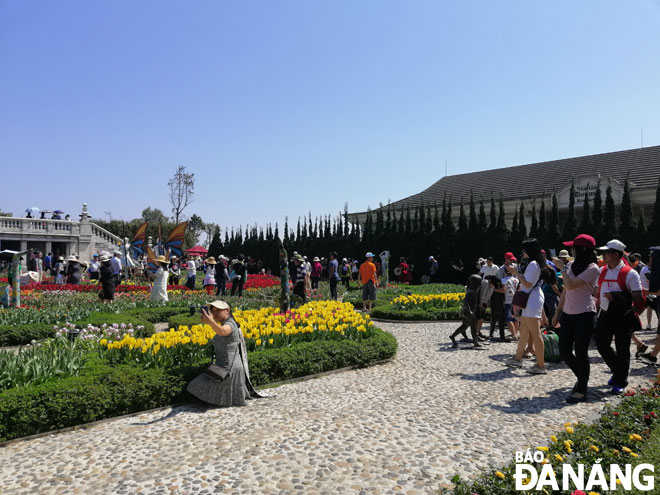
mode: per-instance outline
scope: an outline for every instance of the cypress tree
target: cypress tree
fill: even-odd
[[[519,209],[518,221],[519,237],[521,241],[527,238],[527,230],[525,216],[525,212],[524,205],[523,201],[521,201]]]
[[[430,209],[426,209],[425,216],[425,226],[424,230],[426,234],[432,232],[433,228],[433,218],[431,214],[431,210]]]
[[[529,236],[533,238],[539,239],[538,230],[538,222],[535,201],[532,206],[531,219],[531,225],[529,233]]]
[[[338,239],[342,239],[344,236],[344,232],[342,218],[342,214],[340,213],[339,212],[337,222],[336,235]]]
[[[539,208],[537,237],[542,246],[547,246],[547,237],[546,218],[545,201],[543,197]]]
[[[376,213],[376,218],[375,229],[374,234],[377,241],[380,241],[384,233],[384,226],[383,207],[382,203],[381,203]]]
[[[387,236],[391,235],[393,231],[392,218],[392,210],[391,205],[388,201],[388,205],[385,224],[385,235]]]
[[[313,228],[311,211],[308,211],[308,230],[307,228],[308,236],[314,239],[317,237],[313,234]]]
[[[284,244],[288,244],[290,241],[289,234],[288,221],[288,217],[285,217],[284,232],[283,230],[284,240]]]
[[[278,224],[276,221],[274,233],[273,234],[274,240],[280,241],[279,240],[279,229]]]
[[[465,235],[468,229],[468,222],[465,214],[463,202],[461,199],[460,206],[458,224],[458,233],[461,234]]]
[[[420,234],[425,232],[426,224],[426,216],[425,209],[423,204],[422,202],[421,206],[418,206],[419,214],[419,230]]]
[[[577,235],[577,219],[575,215],[575,181],[571,180],[571,186],[569,196],[569,200],[568,213],[563,229],[562,234],[563,238],[567,240],[572,239]]]
[[[592,219],[591,209],[589,201],[589,184],[587,184],[582,213],[579,229],[580,233],[592,234],[594,230],[593,228]]]
[[[520,236],[520,232],[518,222],[518,211],[517,208],[514,212],[514,215],[512,223],[510,239],[510,249],[519,249],[523,240],[524,239]]]
[[[452,215],[452,211],[451,196],[447,205],[446,221],[446,225],[445,229],[447,236],[447,240],[451,240],[456,232],[456,230],[453,221]]]
[[[602,234],[604,243],[612,239],[617,237],[616,218],[616,212],[614,200],[612,194],[612,188],[610,183],[606,190],[605,206],[604,209]]]
[[[413,232],[411,216],[410,208],[409,204],[406,209],[405,220],[405,225],[404,234],[407,235],[411,235]]]
[[[469,217],[468,230],[476,239],[476,234],[478,227],[478,220],[476,212],[475,203],[472,192],[470,196],[469,211]]]
[[[483,195],[480,201],[479,213],[478,218],[478,228],[480,236],[486,236],[488,229],[488,223],[483,200]]]
[[[620,211],[620,236],[622,241],[626,244],[629,242],[634,241],[636,227],[634,224],[630,191],[627,178],[624,183],[624,188]]]
[[[592,220],[591,222],[593,235],[596,239],[600,239],[602,237],[603,219],[603,206],[601,190],[601,183],[600,178],[597,183],[596,189],[594,197],[594,201],[592,215]]]
[[[296,231],[296,239],[298,242],[301,238],[301,228],[300,217],[298,217],[298,219]]]
[[[553,248],[559,245],[560,241],[559,225],[558,202],[555,190],[553,191],[552,200],[550,219],[548,227],[548,231],[547,240],[548,245]]]
[[[416,206],[414,210],[414,215],[412,223],[412,232],[415,233],[419,232],[419,206]]]
[[[344,232],[347,237],[349,234],[350,226],[349,228],[348,215],[348,204],[347,201],[344,205]]]
[[[441,225],[439,214],[437,200],[434,205],[433,224],[433,230],[437,233],[439,233]]]
[[[490,209],[490,222],[488,228],[488,236],[492,243],[495,239],[497,230],[497,209],[493,194],[491,194]]]
[[[647,232],[648,237],[653,240],[654,244],[660,237],[660,179],[656,190],[656,197],[650,224],[649,224]]]

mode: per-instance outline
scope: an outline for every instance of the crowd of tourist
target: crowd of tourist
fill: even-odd
[[[450,337],[453,347],[459,347],[456,339],[461,333],[474,349],[482,349],[484,341],[517,342],[515,354],[504,363],[509,367],[523,368],[523,358],[532,358],[536,363],[525,371],[536,374],[546,374],[543,331],[558,334],[558,352],[578,379],[567,401],[573,403],[587,400],[590,367],[588,351],[593,338],[598,352],[613,374],[608,383],[613,394],[621,394],[627,385],[630,365],[630,346],[633,341],[637,348],[636,357],[648,364],[657,364],[657,356],[660,351],[660,327],[656,329],[657,336],[652,350],[634,334],[643,328],[640,316],[645,315],[646,330],[651,330],[652,312],[658,313],[658,296],[660,292],[660,263],[653,264],[653,259],[660,260],[660,247],[651,247],[646,265],[639,253],[627,253],[625,244],[615,238],[598,248],[592,235],[580,234],[572,240],[564,242],[565,249],[548,257],[535,238],[523,242],[520,260],[511,252],[506,252],[502,266],[497,266],[491,257],[477,260],[478,273],[469,276],[462,308],[462,323]],[[487,308],[491,314],[489,337],[481,332]],[[471,331],[471,339],[467,334],[468,327]]]

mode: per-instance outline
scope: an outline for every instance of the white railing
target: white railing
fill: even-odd
[[[26,218],[0,217],[0,233],[39,234],[64,235],[79,235],[79,222],[75,221],[61,220]]]
[[[103,228],[94,223],[91,222],[92,234],[111,244],[116,245],[120,242],[122,242],[122,239]]]

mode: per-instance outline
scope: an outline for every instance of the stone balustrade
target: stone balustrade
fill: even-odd
[[[63,235],[69,236],[74,235],[78,235],[80,231],[80,222],[76,221],[59,220],[26,218],[4,217],[0,217],[0,233]]]

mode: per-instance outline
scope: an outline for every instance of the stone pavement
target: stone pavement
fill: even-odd
[[[499,466],[507,462],[515,450],[546,443],[549,436],[565,423],[592,419],[610,398],[604,385],[609,376],[596,351],[592,350],[591,402],[568,407],[564,401],[575,380],[565,365],[549,365],[549,375],[537,376],[505,367],[501,362],[513,353],[515,343],[491,344],[485,351],[453,350],[445,343],[456,322],[415,324],[378,324],[395,335],[400,343],[397,358],[390,363],[279,387],[275,398],[251,401],[246,408],[212,409],[189,405],[113,420],[94,427],[10,444],[0,450],[0,494],[185,494],[189,493],[324,494],[434,493],[456,474],[469,477],[490,464]],[[656,370],[633,361],[632,385],[644,383]],[[649,342],[651,333],[641,334]]]

